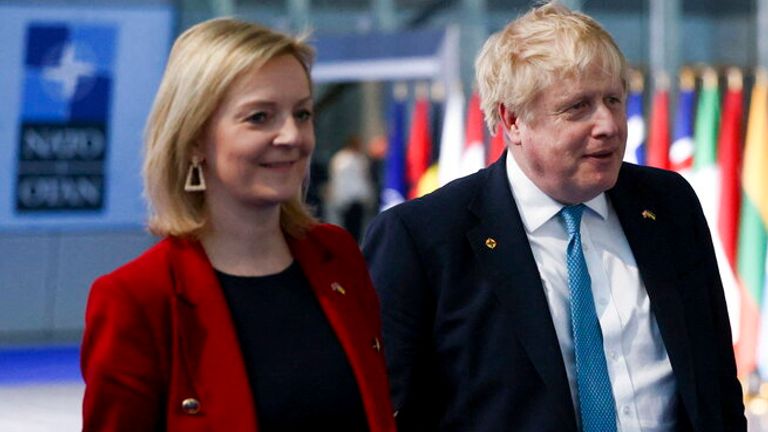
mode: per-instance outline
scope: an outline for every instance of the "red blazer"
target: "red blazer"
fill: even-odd
[[[81,364],[86,387],[83,405],[83,431],[257,431],[253,399],[231,315],[212,267],[199,242],[167,237],[136,259],[95,281],[88,300]],[[323,224],[315,227],[302,239],[288,239],[291,251],[305,273],[326,316],[344,349],[359,387],[370,430],[374,432],[395,430],[381,342],[378,301],[356,242],[341,228]]]

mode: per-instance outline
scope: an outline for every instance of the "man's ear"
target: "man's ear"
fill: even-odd
[[[519,125],[519,119],[515,113],[510,110],[503,104],[499,104],[498,109],[499,116],[503,125],[504,131],[508,136],[510,145],[519,145],[521,141]]]

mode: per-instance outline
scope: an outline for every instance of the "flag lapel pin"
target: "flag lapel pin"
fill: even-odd
[[[643,210],[641,214],[644,219],[651,219],[649,220],[655,221],[656,219],[656,215],[652,211],[645,209],[647,210]]]

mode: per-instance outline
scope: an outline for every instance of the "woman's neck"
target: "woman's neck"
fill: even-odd
[[[201,235],[201,242],[214,268],[225,273],[243,276],[259,276],[278,273],[288,267],[293,259],[284,234],[280,227],[280,208],[275,207],[252,212],[246,217],[230,217],[234,215],[218,215],[215,211],[211,212],[209,228]]]

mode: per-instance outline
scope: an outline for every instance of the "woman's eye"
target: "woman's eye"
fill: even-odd
[[[307,121],[311,119],[313,115],[313,113],[309,110],[299,110],[295,115],[298,120],[303,121]]]
[[[246,120],[251,123],[256,124],[261,124],[267,121],[268,117],[267,113],[263,112],[256,112],[247,117]]]

